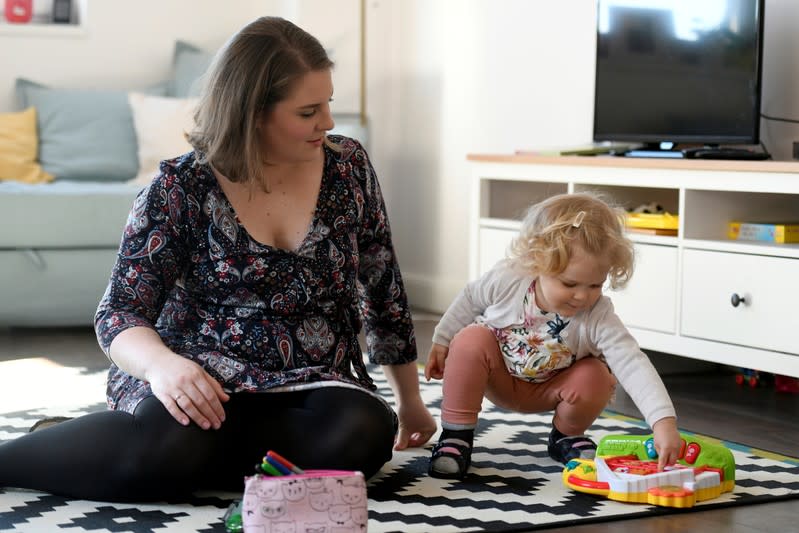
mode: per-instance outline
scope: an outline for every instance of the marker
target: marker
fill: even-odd
[[[267,456],[263,458],[267,461],[266,462],[278,471],[279,471],[281,475],[288,475],[293,474],[291,470],[272,457]]]
[[[283,457],[276,452],[269,450],[266,455],[277,461],[287,468],[292,472],[296,474],[305,474],[304,470],[298,467]]]
[[[266,474],[279,477],[284,475],[282,473],[269,463],[266,461],[259,465],[262,471]]]

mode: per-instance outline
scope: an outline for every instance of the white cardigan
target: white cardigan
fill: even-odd
[[[630,396],[643,415],[650,427],[664,417],[675,417],[676,413],[662,380],[646,355],[615,313],[610,299],[603,295],[590,309],[581,311],[569,319],[569,323],[560,334],[564,342],[578,359],[602,354],[620,384]],[[509,261],[503,260],[480,278],[467,284],[447,310],[434,331],[432,342],[448,346],[454,335],[481,316],[484,322],[493,327],[500,328],[522,323],[524,318],[523,299],[535,277],[513,268]]]

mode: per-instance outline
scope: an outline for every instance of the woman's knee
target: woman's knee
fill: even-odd
[[[306,443],[313,449],[308,449],[303,452],[297,450],[297,454],[307,458],[310,468],[329,468],[362,471],[367,478],[377,472],[392,456],[392,450],[397,428],[394,414],[382,401],[365,392],[351,389],[328,388],[318,391],[325,393],[316,400],[324,400],[325,408],[319,411],[318,424],[314,429],[314,440]]]

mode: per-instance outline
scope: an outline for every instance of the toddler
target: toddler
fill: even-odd
[[[484,396],[499,407],[523,413],[554,411],[547,449],[551,459],[564,464],[575,457],[593,458],[597,445],[584,434],[610,400],[618,379],[653,430],[660,469],[677,461],[680,445],[675,410],[658,373],[614,311],[611,300],[602,293],[606,281],[613,288],[624,286],[632,274],[634,252],[632,243],[625,235],[623,214],[591,193],[556,195],[530,207],[518,235],[511,244],[509,256],[463,289],[437,324],[425,372],[426,378],[443,379],[442,434],[432,453],[428,473],[434,477],[463,479],[469,469],[474,432]]]

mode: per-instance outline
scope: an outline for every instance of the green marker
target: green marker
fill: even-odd
[[[269,475],[276,476],[280,476],[284,475],[273,466],[267,462],[260,463],[261,470],[265,473]]]

